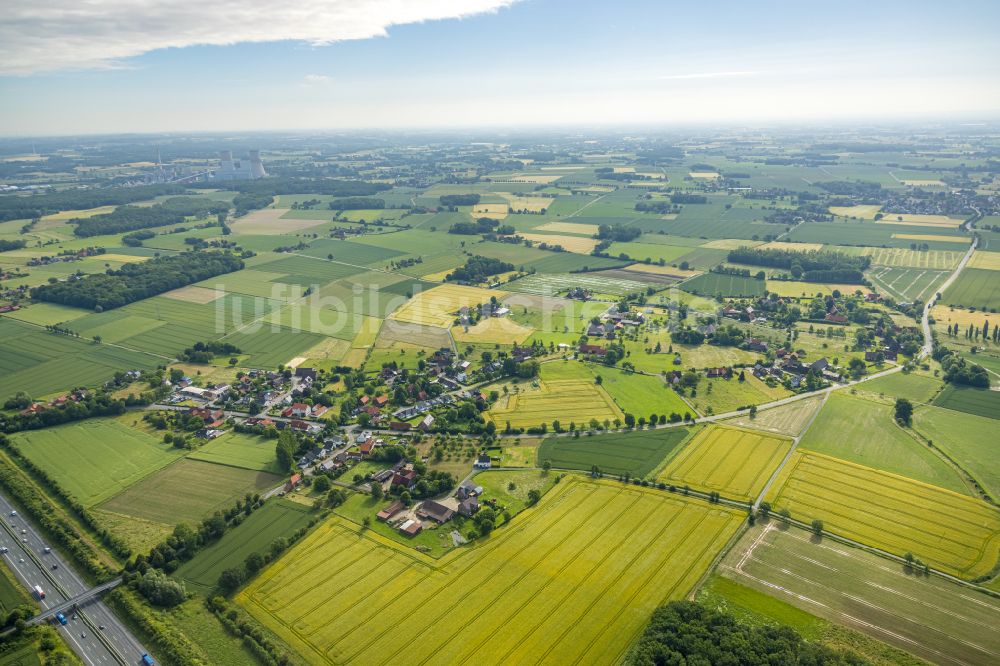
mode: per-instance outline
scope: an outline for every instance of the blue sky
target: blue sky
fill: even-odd
[[[223,0],[213,3],[179,0],[133,3],[89,2],[93,16],[82,15],[76,0],[43,0],[0,21],[0,132],[6,134],[57,134],[93,132],[414,127],[661,124],[721,122],[813,121],[926,117],[964,113],[993,117],[1000,108],[1000,3],[990,2],[740,2],[604,2],[557,0],[301,0],[290,9],[260,0]]]

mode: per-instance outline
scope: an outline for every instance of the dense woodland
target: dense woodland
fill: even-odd
[[[709,609],[697,603],[685,601],[675,601],[656,610],[649,625],[629,654],[625,662],[631,666],[670,666],[724,664],[735,666],[766,666],[782,664],[843,665],[866,664],[865,660],[849,653],[834,651],[823,646],[807,642],[792,628],[785,626],[768,626],[758,627],[741,624],[731,615]]]
[[[789,269],[793,278],[816,282],[834,282],[858,284],[864,284],[863,272],[872,264],[868,256],[853,256],[838,252],[810,252],[742,247],[731,251],[727,255],[728,262]]]
[[[483,283],[490,276],[514,270],[514,264],[496,259],[476,255],[469,258],[463,266],[456,269],[445,277],[447,281],[461,282],[472,284]]]
[[[126,264],[117,270],[106,273],[72,278],[68,281],[31,288],[31,299],[101,311],[118,307],[218,275],[242,269],[245,265],[241,258],[228,252],[189,252],[181,254],[160,257],[141,263]]]
[[[67,210],[80,210],[112,205],[122,205],[170,194],[182,194],[186,188],[176,185],[153,185],[128,188],[108,188],[89,190],[68,190],[31,195],[10,195],[0,196],[0,221],[20,219],[32,219]]]
[[[96,215],[86,218],[76,218],[69,221],[77,226],[74,230],[76,236],[87,237],[124,232],[183,223],[190,217],[202,218],[208,215],[225,214],[229,209],[229,204],[198,197],[173,197],[160,204],[149,206],[121,206],[111,213]]]

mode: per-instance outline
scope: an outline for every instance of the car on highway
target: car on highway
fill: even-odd
[[[10,513],[11,518],[12,517],[16,517],[17,516],[17,512],[16,510],[12,510]]]
[[[21,532],[22,535],[26,535],[27,534],[27,530],[26,529],[22,529]]]
[[[44,549],[43,547],[43,552],[47,554],[52,552],[50,547],[45,547]]]
[[[4,546],[5,547],[0,547],[0,554],[4,554],[9,552],[9,550],[8,548]]]

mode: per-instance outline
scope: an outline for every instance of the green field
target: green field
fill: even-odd
[[[691,251],[691,247],[658,244],[641,242],[615,242],[606,250],[610,255],[616,257],[623,254],[636,261],[644,261],[648,259],[655,263],[661,260],[667,263],[674,263],[677,258]]]
[[[194,596],[184,603],[164,613],[163,617],[182,631],[201,651],[212,666],[245,666],[249,664],[257,663],[257,659],[247,646],[238,638],[229,633],[222,625],[217,617],[205,607],[204,601],[199,596]]]
[[[35,601],[29,596],[24,588],[15,578],[5,563],[0,562],[0,613],[6,614],[19,605],[34,605]]]
[[[997,422],[993,419],[936,407],[919,407],[914,413],[913,428],[943,451],[978,481],[996,501],[1000,501],[1000,440],[996,432]]]
[[[746,297],[763,296],[767,281],[733,275],[714,273],[706,273],[685,281],[680,285],[682,289],[690,293],[710,297],[720,294],[724,297]]]
[[[893,407],[833,392],[801,441],[802,448],[905,476],[963,493],[968,491],[958,474],[920,441],[894,423]]]
[[[271,542],[280,537],[287,537],[308,523],[311,509],[305,505],[281,499],[271,499],[262,507],[256,510],[237,527],[229,529],[222,538],[198,552],[194,558],[184,563],[173,575],[187,583],[189,587],[208,594],[215,588],[222,571],[244,561],[250,553],[266,553]]]
[[[102,504],[99,508],[125,515],[170,525],[182,522],[198,522],[215,511],[230,508],[236,500],[248,493],[259,493],[273,488],[279,484],[281,477],[271,474],[193,460],[181,459],[130,487]]]
[[[862,392],[883,395],[895,398],[905,398],[917,403],[926,403],[933,399],[942,387],[942,382],[930,376],[904,372],[897,372],[861,384],[857,389]]]
[[[280,364],[285,364],[324,341],[326,337],[317,333],[292,329],[276,325],[264,324],[257,330],[250,332],[238,331],[226,337],[224,341],[236,345],[247,357],[241,362],[245,367],[274,368]]]
[[[977,388],[968,387],[949,384],[938,395],[932,403],[936,406],[952,410],[995,419],[1000,418],[1000,392]]]
[[[178,458],[184,452],[116,419],[102,418],[49,428],[19,433],[11,437],[13,442],[29,460],[46,471],[52,479],[84,505],[90,507],[111,497]]]
[[[902,565],[888,562],[864,551],[844,546],[815,543],[804,533],[797,530],[781,530],[769,525],[765,528],[751,528],[721,564],[720,571],[725,577],[801,610],[797,614],[781,608],[777,619],[820,637],[802,611],[862,632],[932,663],[994,664],[1000,653],[1000,633],[990,629],[1000,625],[1000,601],[935,577],[922,577],[907,572]],[[900,663],[891,657],[887,662]]]
[[[683,486],[706,492],[715,491],[730,499],[755,500],[790,448],[791,440],[746,430],[712,425],[699,432],[671,461],[658,477],[658,481],[677,486]]]
[[[633,414],[637,418],[641,416],[647,418],[652,414],[669,416],[672,412],[682,416],[692,410],[677,393],[665,384],[661,377],[625,372],[612,368],[594,366],[591,371],[602,377],[602,387],[607,391],[622,410]]]
[[[233,432],[229,432],[200,447],[187,457],[194,459],[246,469],[279,474],[282,472],[277,464],[275,449],[275,440],[259,436]]]
[[[538,463],[550,462],[554,468],[590,471],[595,465],[604,473],[614,475],[628,473],[635,477],[643,477],[652,472],[688,435],[689,431],[683,427],[660,430],[575,437],[550,437],[543,439],[537,455]]]
[[[961,305],[994,312],[1000,307],[1000,282],[996,271],[966,267],[956,280],[943,294],[941,303],[951,305]]]
[[[537,505],[515,517],[512,523],[473,545],[434,561],[341,519],[328,520],[253,581],[237,598],[252,615],[313,663],[389,663],[400,660],[412,663],[617,663],[658,604],[686,595],[742,519],[737,513],[614,482],[592,482],[569,476]]]
[[[935,292],[935,286],[941,283],[947,276],[948,272],[916,268],[878,267],[865,273],[879,292],[887,294],[898,301],[904,301],[911,302],[915,301],[926,302]]]
[[[40,328],[0,316],[0,339],[4,340],[0,348],[0,400],[24,390],[34,397],[38,397],[79,386],[92,386],[109,380],[117,370],[129,369],[152,370],[165,359],[121,348],[95,344],[90,340],[49,333]]]

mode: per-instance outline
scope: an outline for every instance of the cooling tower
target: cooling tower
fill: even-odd
[[[249,150],[250,171],[250,175],[252,179],[262,178],[266,176],[266,172],[260,159],[259,150]]]

